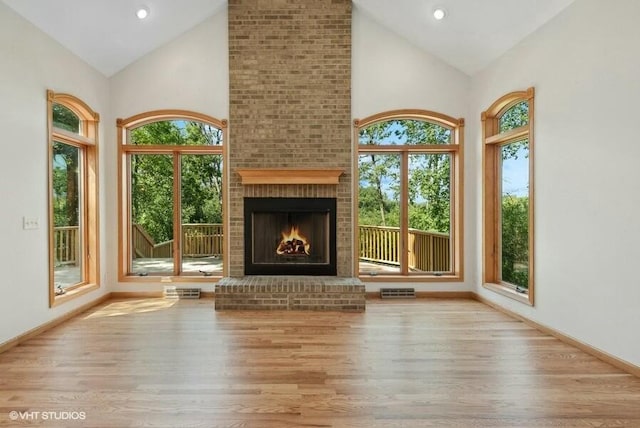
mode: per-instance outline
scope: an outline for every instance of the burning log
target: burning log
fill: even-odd
[[[306,251],[305,251],[303,242],[299,240],[293,240],[291,241],[285,241],[280,243],[277,250],[278,254],[294,255],[298,254],[302,255],[306,255]]]
[[[296,226],[291,226],[290,230],[286,232],[282,232],[282,238],[276,250],[277,255],[298,255],[303,256],[310,255],[310,245],[305,237],[301,234]]]

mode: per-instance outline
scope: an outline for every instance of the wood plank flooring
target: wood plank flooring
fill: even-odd
[[[640,380],[478,302],[469,300],[368,301],[366,313],[213,311],[213,299],[173,301],[158,299],[112,300],[0,355],[0,426],[119,427],[379,427],[640,427]]]

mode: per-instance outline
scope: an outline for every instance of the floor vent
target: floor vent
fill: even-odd
[[[384,299],[387,298],[414,298],[416,297],[414,288],[380,288],[380,297]]]
[[[169,299],[200,299],[201,288],[178,288],[174,286],[164,286],[164,298]]]

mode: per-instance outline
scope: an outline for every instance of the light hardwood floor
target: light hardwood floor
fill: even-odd
[[[273,312],[214,312],[212,299],[173,301],[158,299],[112,300],[0,355],[0,426],[125,427],[410,427],[640,427],[640,380],[478,302],[469,300],[368,301],[366,313]],[[11,420],[11,411],[51,412],[49,419]],[[84,412],[85,420],[50,420],[74,412]]]

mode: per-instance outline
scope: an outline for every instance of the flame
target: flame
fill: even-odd
[[[297,226],[292,225],[290,231],[282,231],[282,238],[278,247],[276,251],[278,255],[291,254],[303,254],[295,247],[292,252],[290,249],[290,244],[293,242],[298,241],[302,242],[305,254],[310,255],[310,244],[305,236],[301,234]]]

